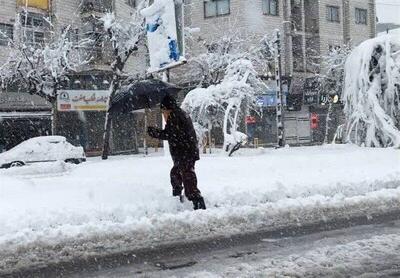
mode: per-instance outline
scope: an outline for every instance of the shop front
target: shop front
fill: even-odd
[[[0,92],[0,152],[5,151],[32,137],[50,135],[51,133],[51,105],[40,97],[20,92]]]
[[[109,90],[61,90],[58,96],[57,105],[57,133],[66,137],[73,144],[82,146],[85,150],[88,156],[100,155],[103,147],[103,137],[105,118],[109,94]],[[138,151],[137,118],[134,113],[113,115],[113,119],[111,141],[111,151],[113,154],[126,153],[135,153]]]

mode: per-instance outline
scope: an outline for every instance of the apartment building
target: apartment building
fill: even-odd
[[[232,31],[232,24],[235,33],[247,33],[258,34],[260,38],[266,34],[271,34],[276,30],[280,30],[282,36],[283,76],[291,85],[286,95],[287,109],[285,118],[287,142],[291,144],[304,144],[323,140],[325,127],[326,107],[321,93],[315,83],[315,74],[324,70],[315,66],[323,56],[327,55],[331,48],[338,47],[345,45],[355,46],[366,39],[375,37],[376,12],[374,0],[228,0],[185,0],[186,8],[187,25],[200,28],[199,36],[207,40],[224,35]],[[259,119],[260,123],[258,134],[260,140],[267,143],[276,143],[276,125],[273,105],[274,101],[270,101],[276,89],[272,89],[265,98],[263,119]],[[317,127],[309,122],[312,118],[318,122]]]
[[[322,69],[314,67],[319,63],[319,57],[326,55],[331,48],[339,47],[345,44],[354,46],[367,39],[375,36],[375,0],[185,0],[185,26],[200,29],[198,44],[205,40],[212,40],[230,32],[253,35],[249,44],[257,43],[258,39],[279,29],[282,36],[282,72],[285,83],[286,110],[285,117],[286,137],[288,144],[304,144],[321,141],[324,134],[326,107],[321,99],[321,93],[315,83],[315,74]],[[71,38],[100,37],[103,31],[97,19],[109,11],[113,11],[118,19],[128,19],[135,9],[137,0],[0,0],[0,31],[17,41],[19,35],[14,25],[23,12],[26,17],[28,38],[33,43],[42,44],[46,42],[47,23],[43,18],[49,18],[56,29],[60,30],[71,24]],[[51,133],[51,106],[40,98],[21,92],[16,92],[10,87],[0,95],[0,144],[7,148],[29,137]],[[65,136],[74,143],[82,145],[91,153],[101,152],[103,127],[105,112],[89,108],[86,104],[86,109],[77,110],[59,109],[56,116],[59,126],[57,133]],[[100,43],[91,46],[88,50],[94,59],[78,73],[71,75],[65,90],[67,94],[83,96],[102,95],[109,87],[111,75],[110,69],[111,52]],[[143,135],[144,118],[142,114],[136,115],[119,115],[119,119],[113,124],[112,147],[115,153],[137,148]],[[256,135],[261,143],[272,144],[276,142],[275,99],[274,80],[266,80],[270,85],[270,90],[260,97],[260,104],[263,108],[264,112],[258,122]],[[146,50],[143,48],[127,62],[126,72],[130,75],[143,74],[146,68]],[[171,71],[172,81],[185,82],[186,67]],[[0,35],[0,62],[7,58],[7,40]],[[311,118],[318,122],[317,127],[311,123]],[[268,76],[267,72],[260,72],[260,76]]]
[[[9,0],[2,0],[0,4],[0,31],[8,37],[0,36],[0,62],[4,62],[9,55],[7,45],[9,37],[16,42],[21,38],[15,23],[19,20],[24,24],[24,40],[35,45],[45,45],[49,30],[49,20],[53,26],[51,30],[57,32],[70,25],[70,36],[72,40],[79,40],[85,38],[90,38],[94,41],[85,49],[91,57],[90,63],[81,68],[79,72],[70,75],[68,84],[59,93],[59,98],[77,96],[85,101],[84,105],[72,107],[68,105],[63,105],[63,99],[59,99],[59,109],[53,115],[51,105],[39,97],[19,91],[15,88],[8,88],[0,94],[0,147],[7,149],[28,138],[35,136],[51,134],[51,118],[55,115],[57,124],[56,134],[65,136],[74,144],[84,146],[88,153],[100,153],[102,146],[102,135],[104,126],[105,106],[99,108],[98,103],[91,103],[91,98],[106,100],[101,96],[107,96],[111,80],[110,65],[112,61],[111,49],[104,47],[104,32],[101,23],[98,19],[107,12],[113,11],[118,19],[128,19],[134,11],[136,2],[131,0]],[[127,114],[129,115],[118,115],[118,119],[114,122],[112,135],[113,139],[111,147],[114,153],[137,150],[138,139],[137,121],[143,121],[143,115]],[[141,66],[137,67],[138,57],[129,60],[125,69],[131,75],[144,71],[145,58],[139,59]]]

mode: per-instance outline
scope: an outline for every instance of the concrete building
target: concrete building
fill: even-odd
[[[291,144],[303,144],[322,141],[324,136],[326,109],[320,99],[321,97],[313,78],[321,69],[315,67],[320,61],[320,57],[326,56],[331,48],[346,45],[354,46],[367,39],[375,37],[376,15],[374,0],[228,0],[185,0],[186,24],[192,27],[200,27],[199,36],[206,40],[212,40],[230,32],[255,34],[261,37],[267,34],[272,34],[276,29],[280,30],[282,37],[283,69],[282,73],[290,82],[290,89],[287,96],[286,129],[287,142]],[[263,119],[260,119],[261,125],[258,129],[258,138],[265,143],[276,143],[276,126],[274,108],[266,105]],[[310,119],[314,112],[318,115],[319,127],[313,130],[310,129]],[[261,71],[259,75],[265,75]]]
[[[287,109],[285,114],[286,136],[288,144],[305,144],[323,141],[326,112],[326,106],[321,100],[321,93],[315,84],[315,75],[320,69],[314,66],[320,62],[319,57],[326,55],[331,47],[339,47],[345,44],[354,46],[367,39],[375,36],[375,0],[185,0],[185,26],[200,28],[197,43],[219,37],[228,32],[236,34],[252,34],[252,40],[245,43],[253,44],[266,34],[271,34],[277,29],[282,33],[283,76],[288,87],[286,94]],[[70,80],[65,89],[67,94],[78,94],[85,96],[104,93],[109,87],[111,74],[110,70],[111,54],[97,38],[102,37],[102,28],[97,19],[108,11],[113,11],[118,19],[127,19],[134,12],[136,0],[0,0],[0,30],[11,38],[18,39],[18,34],[14,27],[15,21],[20,20],[17,15],[27,10],[29,39],[34,43],[42,44],[46,42],[46,25],[43,18],[49,18],[57,30],[71,24],[71,38],[92,37],[98,43],[88,49],[95,59],[78,73],[70,76]],[[0,144],[7,148],[29,137],[51,133],[51,105],[23,92],[16,92],[11,87],[0,96]],[[83,145],[89,152],[100,153],[102,146],[102,136],[105,112],[86,105],[86,109],[60,109],[56,115],[59,126],[57,133],[66,136],[72,143]],[[113,124],[112,149],[115,153],[136,150],[144,136],[144,113],[123,115]],[[276,143],[276,128],[274,99],[274,88],[260,97],[264,112],[258,123],[255,133],[260,143],[268,145]],[[146,50],[142,47],[136,55],[130,59],[125,70],[129,75],[144,74],[146,67]],[[187,83],[192,80],[185,80],[187,66],[171,71],[171,77],[174,82]],[[0,35],[0,63],[7,58],[7,40]],[[318,116],[319,127],[311,130],[310,118]],[[152,117],[152,121],[160,122],[160,115]],[[260,72],[260,76],[266,77],[267,72]],[[27,132],[20,133],[21,128]]]
[[[84,146],[89,154],[95,154],[100,152],[102,148],[102,138],[104,126],[105,104],[101,107],[96,103],[90,103],[90,96],[95,96],[100,100],[102,95],[107,95],[111,79],[110,65],[112,61],[111,49],[105,47],[103,27],[98,19],[108,11],[113,11],[117,19],[128,19],[134,11],[136,1],[115,0],[2,0],[0,14],[0,31],[16,42],[21,36],[15,24],[17,20],[21,20],[24,30],[24,39],[37,45],[45,45],[49,29],[47,20],[51,21],[53,26],[52,31],[60,31],[67,26],[71,26],[70,33],[71,40],[79,40],[85,38],[90,38],[94,41],[86,50],[92,57],[91,62],[83,67],[80,71],[69,76],[69,81],[59,93],[59,98],[77,96],[84,97],[84,105],[72,107],[68,104],[63,104],[63,99],[58,100],[58,110],[54,115],[56,119],[56,134],[63,135],[72,143]],[[52,106],[39,98],[20,91],[15,88],[7,88],[0,96],[0,145],[7,149],[30,137],[51,134]],[[113,126],[111,149],[114,153],[136,151],[144,131],[136,129],[138,122],[143,121],[143,114],[119,115]],[[141,54],[140,59],[133,57],[129,60],[125,69],[131,76],[139,72],[143,73],[145,66],[145,56]],[[0,62],[4,62],[8,56],[7,38],[0,34]],[[141,66],[137,67],[138,62]]]

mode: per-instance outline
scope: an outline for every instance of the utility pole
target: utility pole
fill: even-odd
[[[167,69],[163,72],[162,79],[162,81],[166,82],[170,82],[170,71],[171,70]],[[168,141],[164,141],[163,144],[164,156],[168,156],[169,154],[169,146]],[[164,130],[166,123],[166,118],[165,120],[164,115],[162,115],[162,127]]]
[[[281,81],[282,75],[281,48],[281,38],[280,31],[278,30],[276,31],[275,52],[275,69],[276,91],[276,111],[277,133],[277,147],[285,147],[285,140],[284,117],[284,108],[283,104],[282,83]]]

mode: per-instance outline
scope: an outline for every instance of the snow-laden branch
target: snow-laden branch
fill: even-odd
[[[138,49],[138,45],[142,38],[145,36],[144,19],[140,12],[136,12],[131,17],[129,20],[124,20],[116,18],[114,13],[107,13],[100,19],[103,24],[105,32],[108,36],[111,43],[112,48],[114,57],[114,61],[112,65],[112,70],[121,72],[132,53]],[[144,7],[146,1],[142,1],[140,5],[137,10],[138,11],[140,10],[142,6]]]
[[[269,36],[260,37],[260,35],[243,33],[237,31],[239,27],[235,25],[230,25],[223,36],[205,39],[201,37],[195,38],[196,32],[187,34],[186,39],[189,47],[187,52],[189,59],[188,63],[192,66],[187,74],[191,76],[190,80],[198,81],[198,87],[205,87],[220,83],[223,79],[228,66],[237,60],[244,59],[251,61],[253,65],[261,75],[266,73],[273,72],[273,55],[274,51],[273,38]]]
[[[202,128],[199,130],[211,129],[210,125],[213,126],[222,126],[224,135],[224,148],[229,150],[237,143],[244,140],[243,134],[238,131],[239,123],[239,116],[243,110],[243,106],[253,110],[257,110],[256,100],[256,96],[266,90],[265,84],[259,79],[258,75],[251,62],[245,59],[240,59],[228,65],[223,81],[216,85],[212,85],[207,88],[197,88],[188,93],[182,104],[182,108],[189,113],[196,125]]]
[[[100,20],[103,24],[104,29],[111,44],[113,59],[111,66],[111,70],[113,73],[113,77],[110,89],[110,94],[108,103],[110,103],[120,88],[124,77],[123,74],[124,69],[128,60],[134,52],[138,50],[138,46],[144,37],[145,35],[145,20],[139,11],[148,6],[148,0],[142,0],[139,4],[134,14],[128,19],[130,20],[117,19],[113,13],[106,13]],[[111,130],[112,118],[112,114],[107,111],[105,121],[103,151],[102,158],[107,159],[109,154]]]
[[[347,140],[359,144],[376,147],[400,147],[400,101],[399,97],[400,79],[400,38],[392,36],[383,36],[366,41],[356,48],[349,57],[346,63],[345,90],[344,88],[345,113],[347,120]]]
[[[13,40],[9,39],[8,50],[9,54],[6,62],[0,68],[0,75],[3,86],[15,84],[24,89],[29,93],[40,96],[53,103],[57,96],[57,91],[62,81],[66,80],[68,74],[77,70],[90,62],[90,56],[82,49],[86,47],[89,41],[85,39],[72,42],[69,37],[70,31],[70,26],[68,26],[61,31],[47,30],[49,35],[45,44],[41,44],[30,41],[26,35],[26,28],[17,20],[16,27],[16,34],[20,35],[20,38]]]

